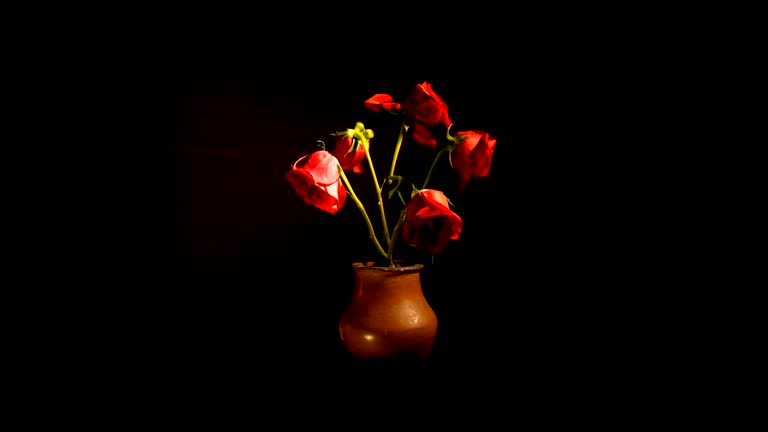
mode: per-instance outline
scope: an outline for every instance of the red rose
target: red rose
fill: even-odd
[[[331,153],[339,160],[341,165],[344,170],[351,170],[356,173],[362,173],[363,171],[361,165],[362,161],[365,157],[366,153],[365,149],[362,145],[358,145],[355,151],[349,152],[354,142],[353,138],[345,135],[341,135],[337,137],[335,146]]]
[[[457,214],[450,210],[447,198],[440,190],[424,189],[413,196],[407,205],[406,219],[403,228],[403,238],[410,244],[415,246],[419,249],[434,254],[440,253],[447,245],[449,240],[455,240],[459,238],[462,229],[463,221]]]
[[[370,110],[377,112],[379,112],[383,109],[392,112],[399,112],[401,108],[400,103],[395,103],[393,97],[387,94],[374,94],[373,96],[364,102],[364,106]]]
[[[478,130],[458,132],[456,136],[458,143],[455,148],[451,151],[451,163],[453,167],[459,174],[459,189],[463,190],[467,183],[474,178],[488,176],[496,143],[496,139],[491,137],[487,132]]]
[[[334,214],[343,207],[346,197],[346,191],[341,181],[338,170],[339,160],[327,151],[317,151],[299,159],[292,165],[292,169],[286,174],[286,178],[291,184],[298,195],[308,204],[313,205],[324,211]]]
[[[410,127],[410,132],[412,136],[418,143],[429,146],[434,149],[437,143],[433,136],[430,127],[440,124],[449,127],[452,123],[448,114],[448,108],[446,104],[437,94],[432,91],[430,83],[424,82],[424,83],[416,85],[402,103],[406,122]]]

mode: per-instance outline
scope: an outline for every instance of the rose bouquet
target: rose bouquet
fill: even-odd
[[[391,161],[385,174],[377,171],[371,151],[372,146],[380,145],[374,138],[374,132],[359,121],[353,128],[331,134],[335,139],[333,148],[328,152],[323,141],[319,141],[321,149],[306,155],[294,162],[285,176],[295,191],[305,202],[333,215],[341,210],[349,198],[356,204],[367,226],[369,236],[378,255],[391,266],[395,266],[395,248],[401,238],[409,246],[433,255],[441,253],[451,240],[457,240],[462,233],[463,221],[452,209],[452,203],[440,189],[430,188],[433,173],[441,160],[448,164],[456,174],[456,189],[461,192],[472,179],[489,176],[496,140],[483,130],[469,130],[452,133],[453,123],[450,117],[447,104],[432,89],[428,82],[417,84],[400,102],[388,94],[376,93],[362,104],[373,112],[392,115],[399,119],[399,132],[392,148]],[[421,178],[403,176],[398,167],[398,158],[404,154],[407,146],[411,146],[415,154],[427,154],[431,162],[423,164]],[[353,188],[351,178],[370,176],[374,194],[367,208],[360,194]]]

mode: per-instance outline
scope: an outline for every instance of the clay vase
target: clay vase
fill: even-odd
[[[423,265],[419,264],[398,267],[378,266],[373,263],[353,263],[354,287],[351,300],[344,310],[339,321],[339,333],[342,342],[347,351],[359,358],[376,359],[391,357],[405,353],[414,353],[424,360],[430,356],[436,335],[438,320],[423,294],[420,276]]]

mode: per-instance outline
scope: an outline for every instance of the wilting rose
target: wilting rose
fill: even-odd
[[[393,112],[399,112],[401,108],[401,104],[394,101],[393,97],[387,94],[374,94],[373,96],[364,102],[364,106],[370,110],[375,112],[379,112],[383,109]]]
[[[431,85],[426,82],[415,86],[402,103],[402,107],[405,113],[405,118],[406,122],[410,127],[409,131],[415,141],[434,149],[438,143],[432,135],[431,127],[441,124],[448,128],[452,123],[449,117],[447,104],[431,89]]]
[[[299,159],[292,165],[292,169],[286,174],[286,178],[291,184],[298,195],[308,204],[313,205],[324,211],[334,214],[342,208],[346,198],[346,191],[341,181],[338,169],[339,161],[330,153],[324,150],[314,152]]]
[[[448,200],[440,190],[424,189],[413,196],[407,205],[406,218],[403,228],[403,238],[410,244],[415,246],[419,249],[434,254],[438,254],[446,247],[449,241],[458,239],[461,233],[463,222],[461,218],[449,208]]]
[[[491,137],[487,132],[478,130],[459,132],[455,136],[459,142],[451,153],[451,163],[454,169],[458,172],[459,178],[459,189],[463,190],[466,185],[471,179],[488,176],[496,143],[496,139]]]
[[[356,150],[349,152],[354,142],[353,138],[345,135],[341,135],[337,137],[335,146],[331,153],[339,160],[341,165],[344,170],[351,170],[356,173],[362,173],[363,171],[361,163],[365,157],[366,153],[365,149],[362,144],[357,146]]]

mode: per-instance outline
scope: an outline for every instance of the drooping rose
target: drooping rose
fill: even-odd
[[[356,173],[362,173],[363,171],[361,164],[362,161],[365,157],[366,151],[362,144],[358,145],[354,151],[350,152],[350,150],[354,142],[353,138],[345,135],[336,136],[337,138],[335,146],[331,153],[339,160],[341,165],[344,170],[351,170]]]
[[[421,84],[416,85],[408,95],[402,102],[402,107],[405,113],[405,120],[410,128],[409,130],[414,140],[433,149],[436,148],[437,142],[433,136],[431,128],[436,125],[441,124],[448,127],[452,124],[449,116],[447,104],[433,91],[430,84],[425,81]]]
[[[436,255],[444,250],[449,241],[458,239],[462,230],[463,222],[461,218],[449,208],[448,200],[441,191],[430,189],[424,189],[413,196],[407,205],[406,218],[403,228],[403,238],[410,244],[415,246],[419,249]]]
[[[487,177],[490,171],[492,159],[496,144],[496,139],[491,137],[487,132],[478,130],[458,132],[455,136],[459,142],[450,154],[452,167],[457,171],[459,178],[459,190],[463,190],[468,182],[472,179],[480,177]]]
[[[379,112],[383,109],[392,112],[399,112],[401,108],[401,104],[394,101],[393,97],[387,94],[374,94],[373,96],[364,102],[364,106],[370,110],[375,112]]]
[[[293,164],[291,170],[286,173],[286,177],[298,195],[307,203],[329,213],[334,214],[342,208],[346,199],[346,190],[342,184],[338,170],[339,160],[329,152],[321,150],[302,157]]]

